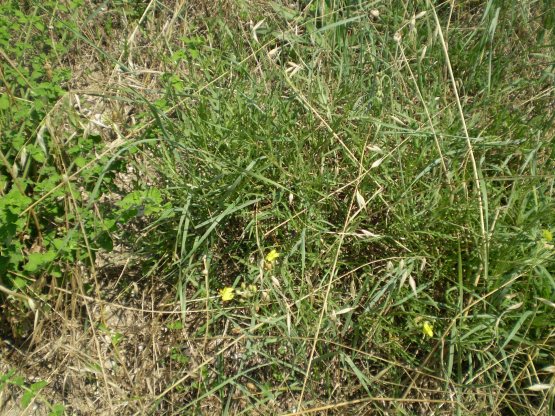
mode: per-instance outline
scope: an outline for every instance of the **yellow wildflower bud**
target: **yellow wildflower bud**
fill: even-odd
[[[228,301],[229,301],[233,299],[234,297],[234,288],[230,287],[226,287],[224,288],[219,290],[219,294],[223,302]]]
[[[272,263],[281,255],[274,249],[272,249],[266,256],[265,258],[266,262],[271,263]]]
[[[433,325],[431,325],[429,321],[424,321],[422,328],[422,331],[424,335],[430,338],[433,337],[434,334],[433,329]]]

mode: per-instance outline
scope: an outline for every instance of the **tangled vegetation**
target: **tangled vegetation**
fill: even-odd
[[[301,415],[305,414],[448,415],[543,415],[553,411],[555,386],[555,194],[555,33],[555,9],[550,1],[376,1],[321,0],[277,1],[5,0],[0,7],[0,413],[17,414]]]

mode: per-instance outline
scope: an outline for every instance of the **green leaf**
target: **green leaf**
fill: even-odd
[[[171,360],[183,364],[188,364],[190,360],[189,356],[184,355],[176,348],[172,348],[170,355]]]
[[[74,159],[74,163],[75,163],[77,167],[81,168],[86,165],[87,161],[84,157],[80,156],[79,156]]]
[[[172,322],[171,321],[168,325],[167,323],[167,328],[171,330],[178,330],[183,328],[183,325],[181,321],[176,321]]]
[[[1,373],[0,376],[0,388],[14,376],[15,372],[15,370],[11,369],[6,373],[5,374]]]
[[[9,210],[13,213],[18,215],[24,209],[30,204],[32,200],[28,197],[20,193],[17,187],[13,187],[11,191],[4,197],[0,201],[0,211],[3,205],[7,206]]]
[[[126,211],[132,211],[134,215],[138,215],[139,212],[143,211],[144,215],[150,215],[159,212],[161,209],[162,198],[160,190],[156,188],[152,188],[145,190],[140,190],[131,192],[115,204],[121,208],[120,213],[124,213]]]
[[[36,394],[34,391],[30,390],[26,391],[25,391],[21,398],[20,402],[20,406],[24,409],[26,409],[29,405],[32,400],[35,396]]]
[[[111,341],[114,346],[117,346],[121,341],[124,337],[122,333],[121,335],[119,332],[111,336]]]
[[[337,27],[342,26],[355,21],[361,20],[364,16],[365,15],[358,15],[360,16],[356,16],[329,24],[317,30],[315,33],[318,33],[326,31]]]
[[[4,110],[8,109],[10,105],[9,98],[7,94],[2,94],[0,97],[0,110]]]
[[[42,163],[46,162],[46,156],[42,150],[37,146],[33,145],[28,145],[27,144],[26,149],[33,160],[38,161],[36,162]]]
[[[12,281],[12,284],[15,289],[21,289],[25,288],[28,284],[27,280],[24,279],[20,277],[16,276]]]
[[[518,331],[526,320],[534,312],[530,311],[527,311],[522,314],[520,318],[516,323],[511,331],[507,336],[504,342],[500,348],[500,349],[504,349],[515,336]]]
[[[363,372],[359,369],[348,355],[344,354],[342,354],[343,358],[356,375],[359,381],[363,387],[369,395],[371,394],[368,386],[372,383],[370,381]]]
[[[53,251],[49,251],[45,253],[31,253],[28,257],[28,261],[24,268],[24,270],[31,272],[35,272],[42,268],[53,261],[57,254]]]
[[[24,387],[25,385],[25,381],[24,377],[18,375],[14,377],[10,380],[11,384],[21,387]]]
[[[58,403],[53,405],[52,404],[51,410],[48,414],[48,416],[63,416],[65,411],[65,406],[59,403]]]
[[[113,250],[114,244],[113,246],[113,241],[109,233],[105,231],[99,233],[96,239],[96,243],[97,243],[99,247],[106,251],[110,252]]]
[[[32,384],[30,387],[30,389],[36,393],[48,385],[48,382],[46,381],[42,380]]]

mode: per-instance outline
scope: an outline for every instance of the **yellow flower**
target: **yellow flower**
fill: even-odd
[[[433,329],[433,325],[428,321],[424,321],[422,328],[422,331],[424,335],[430,338],[433,337],[434,334]]]
[[[274,249],[272,249],[266,256],[265,258],[266,262],[271,263],[272,263],[281,255]]]
[[[551,231],[546,229],[545,229],[543,230],[542,231],[542,236],[545,241],[550,242],[553,240],[553,235]]]
[[[219,290],[219,294],[223,302],[228,301],[229,301],[233,299],[234,297],[234,288],[230,287],[226,287],[224,288]]]

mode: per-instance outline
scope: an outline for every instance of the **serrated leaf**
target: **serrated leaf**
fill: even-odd
[[[6,373],[0,373],[0,387],[4,386],[2,385],[4,384],[14,376],[15,372],[15,370],[11,369]]]
[[[178,320],[178,321],[171,322],[166,325],[168,329],[173,330],[178,330],[183,329],[183,324],[182,322]]]
[[[75,165],[80,168],[81,168],[86,165],[87,161],[84,157],[80,156],[77,156],[74,160]]]
[[[41,268],[52,262],[56,258],[56,253],[53,251],[49,251],[45,253],[31,253],[28,257],[28,261],[24,268],[24,270],[31,272],[35,272]]]
[[[31,384],[30,389],[36,393],[37,392],[48,385],[48,382],[43,380]]]
[[[16,289],[21,289],[25,288],[28,284],[28,281],[18,276],[17,276],[13,278],[11,282],[13,287]]]
[[[2,198],[3,204],[0,205],[6,205],[10,211],[15,214],[19,215],[20,212],[30,204],[32,200],[28,197],[20,193],[16,186],[10,190],[11,191]]]
[[[21,398],[20,402],[20,406],[24,409],[26,409],[29,405],[35,396],[35,392],[33,391],[28,391],[25,391]]]
[[[24,377],[18,375],[18,376],[13,377],[10,381],[11,381],[11,384],[13,384],[17,386],[22,387],[25,385],[25,381]]]
[[[65,406],[59,403],[55,403],[57,404],[52,405],[51,410],[48,415],[49,416],[63,416],[65,411]]]
[[[26,149],[31,157],[31,158],[37,162],[42,163],[46,162],[46,156],[42,150],[37,146],[31,144],[26,146]]]

